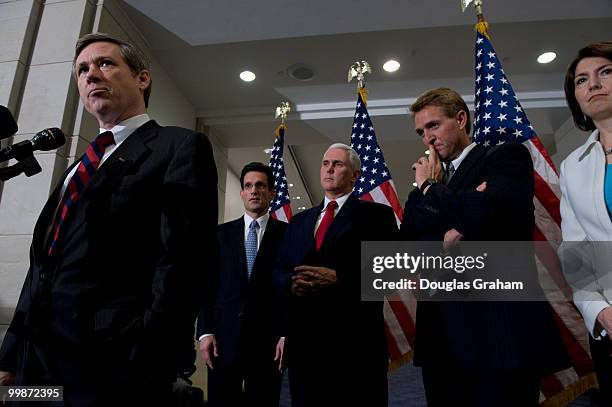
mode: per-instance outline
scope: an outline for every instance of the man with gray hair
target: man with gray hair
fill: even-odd
[[[133,45],[105,34],[86,34],[77,42],[73,66],[80,97],[85,109],[98,120],[99,130],[84,155],[68,168],[48,200],[36,224],[30,254],[30,266],[12,322],[0,349],[0,384],[63,386],[65,403],[70,406],[169,405],[173,381],[179,372],[185,343],[193,344],[193,328],[201,294],[210,274],[200,268],[201,262],[210,263],[216,253],[217,175],[210,143],[204,135],[183,128],[159,126],[145,112],[152,83],[147,61]]]
[[[321,204],[294,216],[285,234],[275,269],[275,274],[279,294],[289,298],[289,307],[286,324],[286,357],[289,370],[293,406],[350,405],[383,406],[387,404],[387,370],[388,362],[382,302],[360,302],[360,241],[393,240],[397,231],[394,213],[389,206],[359,200],[351,192],[360,174],[360,161],[356,152],[347,145],[338,143],[330,146],[323,156],[320,172],[320,181],[325,197]]]

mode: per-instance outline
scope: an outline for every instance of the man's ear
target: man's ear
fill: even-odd
[[[143,70],[137,75],[139,82],[139,88],[143,91],[149,87],[151,81],[150,76],[148,70]]]
[[[466,127],[468,119],[468,116],[466,112],[462,110],[461,110],[457,113],[456,118],[456,119],[460,129],[464,129]]]

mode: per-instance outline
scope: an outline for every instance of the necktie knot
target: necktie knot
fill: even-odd
[[[445,170],[443,176],[443,180],[445,184],[449,182],[455,171],[455,168],[452,162],[448,162],[445,167]]]
[[[110,131],[105,131],[97,136],[94,141],[94,142],[100,146],[104,149],[110,145],[115,144],[114,136],[112,132]]]
[[[337,202],[335,200],[331,200],[328,204],[326,208],[326,211],[332,210],[336,211],[335,210],[338,206]]]
[[[257,232],[257,231],[259,228],[259,223],[255,220],[253,221],[252,221],[249,227],[250,230]]]

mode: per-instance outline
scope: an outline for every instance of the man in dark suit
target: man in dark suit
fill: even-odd
[[[392,209],[388,206],[359,200],[351,193],[361,169],[359,157],[353,149],[343,144],[338,143],[330,146],[323,157],[320,173],[320,181],[326,197],[321,204],[293,217],[285,235],[275,270],[279,293],[289,297],[290,303],[287,321],[286,355],[290,378],[293,406],[357,405],[382,406],[387,404],[387,374],[388,360],[382,302],[361,302],[360,293],[361,270],[360,259],[361,240],[394,240],[397,227]]]
[[[470,111],[458,93],[448,88],[438,88],[421,95],[411,107],[417,133],[429,149],[429,157],[422,157],[413,165],[417,187],[410,194],[405,209],[401,232],[406,240],[443,240],[447,246],[463,240],[480,241],[531,241],[534,226],[533,199],[534,189],[532,160],[528,151],[523,145],[510,143],[488,148],[470,141]],[[420,300],[417,309],[415,364],[421,366],[428,404],[432,406],[464,405],[475,406],[537,406],[539,397],[539,378],[545,374],[564,369],[569,366],[549,304],[545,302],[437,302]],[[513,257],[506,267],[536,276],[534,257],[525,254]]]
[[[269,166],[254,161],[242,169],[240,177],[241,189],[240,194],[245,210],[244,216],[218,226],[219,262],[218,282],[203,299],[197,328],[202,356],[209,368],[208,385],[209,403],[214,406],[276,406],[279,402],[281,379],[281,366],[284,338],[279,338],[280,304],[276,301],[272,276],[272,269],[277,256],[278,247],[288,225],[271,217],[268,210],[271,200],[275,197],[274,177]]]
[[[87,34],[77,42],[74,63],[74,72],[83,106],[99,121],[100,132],[83,157],[67,170],[46,204],[36,224],[30,254],[30,265],[12,322],[0,349],[0,368],[4,382],[22,385],[64,385],[64,400],[70,406],[167,405],[186,341],[192,335],[202,288],[208,283],[200,265],[216,255],[217,177],[210,143],[204,135],[178,127],[161,127],[145,113],[152,84],[147,62],[133,45],[104,34]]]

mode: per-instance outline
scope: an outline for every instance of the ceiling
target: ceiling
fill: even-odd
[[[369,112],[401,200],[405,200],[413,181],[410,166],[425,148],[414,133],[407,107],[422,92],[433,87],[446,86],[456,89],[469,101],[473,100],[474,24],[475,18],[473,8],[461,13],[459,0],[333,0],[262,0],[256,1],[234,0],[125,0],[122,7],[147,40],[157,59],[196,110],[197,114],[228,150],[230,168],[237,174],[246,162],[254,160],[268,161],[263,149],[272,146],[274,128],[278,122],[273,118],[274,108],[286,99],[294,109],[287,121],[285,160],[289,182],[293,183],[292,195],[301,197],[293,207],[308,206],[323,199],[319,184],[320,157],[331,142],[348,142],[356,103],[356,83],[347,84],[348,67],[353,61],[366,59],[374,71],[366,79]],[[532,123],[551,155],[556,151],[554,133],[570,118],[561,89],[565,68],[578,49],[588,43],[612,39],[612,0],[485,0],[483,4],[493,42],[504,68]],[[309,81],[300,81],[290,77],[288,68],[296,64],[307,64],[315,74]],[[541,65],[536,62],[537,55],[549,49],[559,56],[551,64]],[[398,60],[402,67],[395,73],[383,72],[382,63],[390,58]],[[257,75],[255,82],[243,83],[237,75],[246,68]]]

